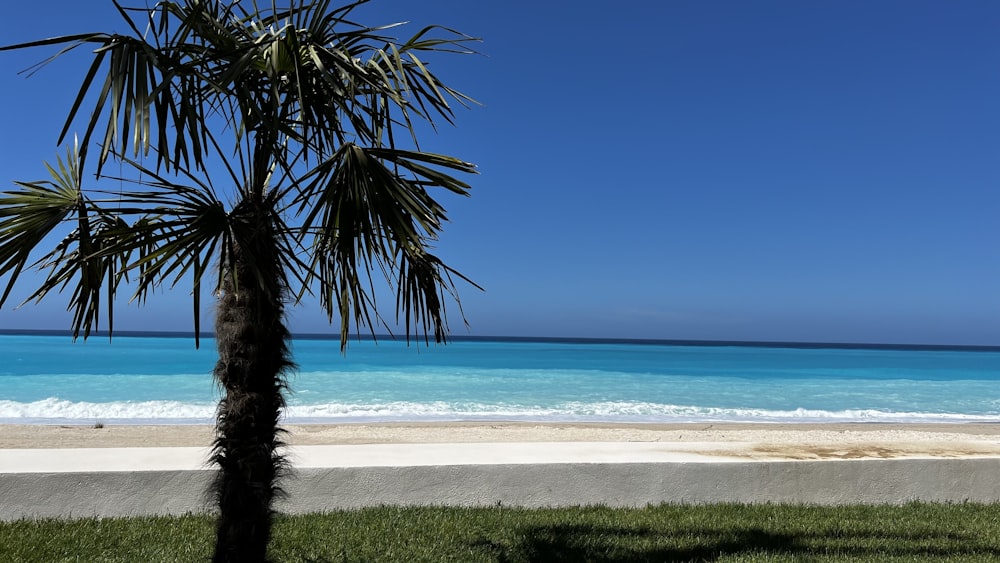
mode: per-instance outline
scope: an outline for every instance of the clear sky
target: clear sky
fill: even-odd
[[[480,56],[435,61],[438,74],[485,105],[458,114],[458,127],[424,139],[424,148],[478,163],[473,198],[444,198],[452,217],[438,248],[443,258],[487,289],[461,292],[470,330],[453,322],[454,334],[1000,345],[1000,4],[994,0],[665,1],[375,0],[361,15],[372,24],[411,20],[410,32],[427,23],[440,23],[483,38]],[[58,130],[86,69],[87,57],[69,57],[27,80],[15,73],[51,52],[1,53],[0,182],[45,178],[42,161],[54,159]],[[81,31],[127,31],[108,1],[48,0],[7,5],[4,44]],[[151,300],[145,309],[123,308],[115,316],[118,329],[191,330],[189,295],[184,287]],[[40,305],[0,311],[1,328],[67,328],[64,297]],[[313,306],[293,311],[293,331],[331,332]]]

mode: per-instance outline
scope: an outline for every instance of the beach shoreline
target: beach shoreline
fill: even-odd
[[[788,459],[857,458],[865,457],[888,458],[921,455],[937,457],[960,457],[982,455],[1000,455],[1000,423],[955,423],[951,424],[893,423],[574,423],[541,422],[405,422],[318,424],[286,424],[284,441],[291,446],[327,445],[452,443],[613,442],[710,443],[729,454]],[[210,446],[213,436],[212,425],[130,425],[0,424],[0,449],[102,448],[111,447],[177,447]]]

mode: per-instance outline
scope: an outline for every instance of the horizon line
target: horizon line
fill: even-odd
[[[543,342],[573,344],[618,344],[715,347],[747,347],[813,349],[860,349],[948,351],[985,351],[1000,352],[1000,345],[928,344],[899,344],[879,343],[746,340],[689,339],[637,338],[609,337],[462,335],[448,335],[443,345],[449,341],[520,342]],[[113,336],[131,337],[194,338],[194,331],[153,331],[124,330],[114,331]],[[349,342],[377,341],[382,340],[419,343],[423,341],[432,342],[431,338],[425,339],[422,335],[400,336],[387,334],[354,334],[349,338]],[[70,329],[16,329],[0,328],[0,335],[45,336],[73,336]],[[292,333],[292,339],[311,340],[339,340],[339,333]],[[106,329],[91,332],[90,337],[109,337],[110,333]],[[214,339],[214,332],[199,332],[200,339]]]

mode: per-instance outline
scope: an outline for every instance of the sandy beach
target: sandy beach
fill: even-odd
[[[591,423],[468,422],[410,423],[286,425],[286,442],[292,446],[303,445],[522,442],[696,442],[703,452],[744,456],[757,459],[829,459],[888,458],[916,456],[953,457],[1000,455],[1000,424],[630,424]],[[0,449],[205,446],[211,443],[213,427],[206,425],[157,425],[143,426],[107,425],[102,427],[61,425],[0,425]]]

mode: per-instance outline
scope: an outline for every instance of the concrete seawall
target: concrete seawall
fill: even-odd
[[[290,496],[277,506],[282,512],[299,513],[374,505],[551,506],[602,504],[613,506],[642,506],[648,504],[737,502],[741,503],[894,504],[917,500],[940,502],[1000,502],[1000,456],[873,459],[781,460],[699,453],[707,444],[623,443],[508,443],[504,444],[439,444],[300,446],[290,453],[296,470],[283,483]],[[63,450],[0,450],[0,519],[199,513],[211,510],[204,491],[213,473],[204,466],[205,448],[104,448]]]

